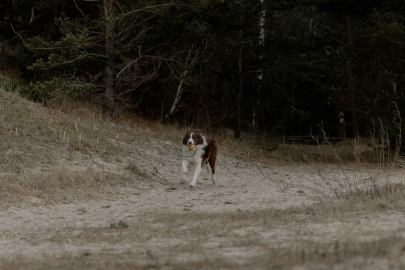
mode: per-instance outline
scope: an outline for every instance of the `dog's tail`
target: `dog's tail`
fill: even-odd
[[[219,144],[215,139],[211,138],[211,146],[216,150],[217,154],[219,150]]]

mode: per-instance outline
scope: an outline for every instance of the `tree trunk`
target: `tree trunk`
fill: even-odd
[[[257,111],[259,110],[260,104],[260,91],[262,86],[263,74],[259,73],[258,77],[257,75],[258,83],[256,94],[253,99],[252,118],[252,131],[255,132],[258,120],[258,115]],[[260,61],[262,60],[263,56],[264,45],[265,39],[265,26],[264,28],[265,20],[265,14],[266,10],[264,8],[263,3],[264,5],[264,0],[260,0],[262,7],[261,13],[259,21],[259,30],[260,28],[259,41],[260,49],[261,51],[259,57]]]
[[[240,45],[238,53],[238,90],[236,94],[235,105],[235,129],[234,138],[236,139],[240,139],[241,135],[240,125],[241,123],[241,107],[240,103],[243,90],[243,84],[242,63],[242,54],[243,50],[242,49],[242,45]],[[242,34],[243,15],[240,15],[240,28],[241,36]]]
[[[106,19],[106,35],[105,39],[106,43],[105,44],[106,64],[105,87],[105,95],[107,99],[106,104],[106,114],[109,118],[113,118],[115,112],[114,95],[113,61],[114,47],[114,26],[112,10],[113,9],[108,3],[108,1],[104,1],[104,11]]]
[[[352,63],[352,59],[350,57],[347,61],[347,85],[350,94],[348,95],[352,97],[351,104],[352,109],[351,112],[351,137],[354,138],[356,137],[357,123],[357,117],[356,106],[354,98],[355,94],[355,87],[353,73]],[[351,18],[351,14],[347,14],[346,17],[346,30],[347,44],[353,43],[352,42],[352,37]]]

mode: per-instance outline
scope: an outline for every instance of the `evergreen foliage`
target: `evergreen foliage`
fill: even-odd
[[[17,70],[26,85],[19,90],[23,96],[38,101],[66,96],[73,98],[82,98],[104,106],[106,115],[113,117],[121,111],[131,111],[148,118],[189,123],[207,129],[218,127],[231,127],[235,129],[235,137],[239,139],[241,130],[288,135],[308,135],[311,127],[314,133],[321,121],[330,137],[342,135],[338,117],[339,112],[344,112],[346,136],[368,133],[374,120],[385,119],[388,124],[398,118],[392,104],[398,104],[399,112],[404,115],[405,4],[400,1],[386,0],[359,1],[349,0],[318,0],[300,1],[262,0],[186,0],[166,1],[146,0],[140,1],[120,0],[76,1],[56,0],[35,1],[21,0],[8,0],[0,2],[0,29],[1,71]]]

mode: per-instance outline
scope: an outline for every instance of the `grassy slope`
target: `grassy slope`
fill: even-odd
[[[119,269],[138,268],[194,269],[198,268],[215,269],[255,268],[260,269],[288,269],[293,266],[312,269],[338,268],[379,267],[391,266],[395,268],[405,264],[397,259],[403,250],[402,246],[403,238],[402,232],[388,233],[371,241],[356,242],[343,237],[335,239],[339,234],[324,234],[319,230],[310,228],[327,227],[329,223],[357,224],[360,216],[364,217],[398,211],[404,204],[403,188],[377,196],[372,189],[360,192],[338,202],[325,198],[322,204],[294,209],[212,214],[196,213],[174,214],[151,214],[143,219],[135,220],[128,229],[115,231],[108,228],[48,228],[46,233],[41,231],[26,236],[34,242],[47,240],[51,243],[72,243],[90,246],[94,243],[104,243],[122,252],[104,252],[100,254],[84,253],[83,259],[67,255],[59,259],[51,258],[34,263],[23,258],[5,262],[1,266],[8,269],[30,268],[35,269],[53,268],[64,269]],[[177,142],[183,135],[184,127],[151,123],[137,119],[122,117],[113,122],[104,119],[99,108],[69,102],[51,105],[47,107],[22,99],[18,95],[0,90],[0,138],[1,166],[0,183],[1,207],[13,205],[13,201],[23,201],[30,197],[37,197],[48,203],[58,203],[62,201],[112,196],[117,185],[135,186],[152,175],[153,156],[144,154],[150,150],[162,154],[167,151],[172,151],[173,142]],[[223,153],[244,159],[266,161],[266,158],[276,157],[272,162],[292,155],[283,149],[272,156],[266,151],[266,143],[254,144],[249,140],[235,142],[227,131],[214,134],[220,142]],[[276,229],[294,237],[287,238],[271,236]],[[135,250],[127,250],[124,245],[136,242],[140,247]],[[167,246],[155,245],[154,239],[167,242]],[[155,175],[154,179],[164,184],[164,180]],[[229,256],[216,256],[228,252]],[[255,256],[255,250],[262,251]]]
[[[135,141],[139,144],[143,141],[148,141],[150,129],[145,129],[127,121],[123,124],[106,120],[96,108],[84,108],[79,104],[53,104],[50,108],[28,101],[15,94],[0,90],[0,149],[2,156],[0,164],[1,168],[0,180],[2,184],[4,193],[2,200],[7,202],[7,197],[11,200],[20,200],[27,194],[55,201],[71,196],[76,199],[94,193],[95,189],[113,186],[129,179],[130,171],[122,169],[128,164],[122,164],[121,158],[130,154],[121,144],[129,144]],[[138,168],[139,178],[145,176]],[[72,191],[82,190],[82,195]]]
[[[41,104],[31,102],[13,93],[0,89],[0,150],[2,154],[0,160],[0,182],[3,187],[3,203],[24,199],[26,195],[36,196],[51,202],[56,202],[66,198],[77,199],[95,196],[97,192],[117,185],[128,184],[150,177],[153,172],[156,161],[153,154],[177,157],[172,147],[179,146],[186,127],[170,124],[154,123],[128,116],[119,116],[114,122],[105,119],[100,108],[86,104],[64,100],[57,103],[49,103],[46,107]],[[247,136],[241,141],[233,140],[231,131],[222,130],[213,134],[220,144],[221,153],[246,160],[271,159],[271,154],[268,150],[272,142],[254,143],[259,139]]]

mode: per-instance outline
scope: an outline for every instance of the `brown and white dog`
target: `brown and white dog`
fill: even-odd
[[[193,178],[189,185],[191,188],[195,187],[198,177],[203,167],[208,163],[207,168],[207,172],[210,173],[211,171],[211,179],[214,185],[216,184],[215,170],[215,166],[218,150],[218,145],[215,139],[209,138],[204,137],[206,136],[201,135],[199,130],[192,130],[191,128],[187,128],[186,134],[183,140],[182,151],[183,155],[182,168],[183,173],[187,172],[189,164],[193,162],[195,169]]]

